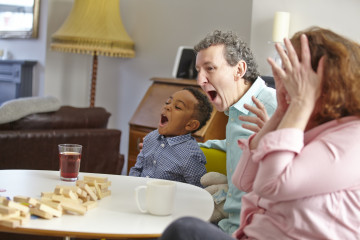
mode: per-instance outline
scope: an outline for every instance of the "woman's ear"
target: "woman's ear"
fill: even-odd
[[[191,120],[187,123],[185,127],[186,131],[191,132],[192,132],[198,129],[200,125],[200,124],[199,120],[191,119],[193,120]]]
[[[239,79],[243,78],[243,77],[245,74],[247,70],[247,65],[245,61],[244,60],[240,60],[237,65],[236,74],[237,79]]]

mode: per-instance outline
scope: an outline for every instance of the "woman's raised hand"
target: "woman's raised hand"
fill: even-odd
[[[305,107],[313,108],[317,99],[319,98],[321,81],[323,73],[323,67],[324,57],[321,58],[319,62],[317,72],[312,69],[310,50],[307,37],[304,35],[301,36],[301,59],[299,59],[294,48],[289,39],[285,39],[284,41],[287,52],[278,44],[276,44],[276,48],[282,60],[282,67],[276,65],[276,64],[272,59],[268,59],[268,61],[271,66],[275,80],[281,81],[285,89],[287,94],[286,98],[287,102],[298,101]]]

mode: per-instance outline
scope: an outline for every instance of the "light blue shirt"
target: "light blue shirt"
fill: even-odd
[[[138,155],[135,166],[130,169],[129,175],[134,176],[154,178],[164,179],[188,183],[201,187],[200,179],[206,172],[205,163],[206,165],[206,160],[205,156],[198,145],[194,137],[192,137],[190,133],[188,134],[171,137],[166,137],[159,134],[158,130],[154,130],[144,137],[143,148]]]
[[[246,129],[242,128],[243,121],[240,121],[238,117],[242,115],[248,116],[255,115],[244,108],[244,104],[255,106],[251,98],[254,96],[263,103],[269,116],[273,114],[277,106],[276,95],[275,89],[266,86],[265,82],[260,78],[258,78],[240,100],[223,113],[229,116],[227,125],[226,126],[226,140],[209,140],[204,143],[199,143],[200,147],[214,148],[226,151],[226,161],[227,177],[229,188],[223,210],[229,213],[229,217],[221,220],[219,223],[220,228],[225,232],[231,234],[238,229],[240,220],[241,198],[245,193],[237,189],[232,182],[232,176],[241,156],[242,152],[238,145],[238,139],[243,138],[248,138],[253,132]]]

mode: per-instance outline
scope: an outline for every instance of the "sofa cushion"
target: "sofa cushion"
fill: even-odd
[[[61,105],[59,100],[57,98],[50,96],[45,97],[29,97],[19,98],[12,100],[7,101],[3,103],[0,107],[0,124],[12,122],[22,118],[30,114],[36,113],[47,112],[55,111],[59,109]]]
[[[100,107],[87,108],[83,108],[68,106],[62,106],[59,110],[52,112],[40,113],[36,113],[28,115],[16,121],[4,124],[0,124],[0,130],[31,130],[43,129],[41,130],[50,129],[59,129],[92,128],[107,128],[108,120],[111,114],[107,112],[104,108]]]

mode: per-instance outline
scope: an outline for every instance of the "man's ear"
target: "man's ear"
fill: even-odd
[[[245,61],[244,60],[240,60],[237,65],[236,74],[236,78],[239,79],[243,78],[243,77],[245,74],[247,70],[247,65]]]
[[[197,130],[199,128],[200,124],[199,120],[191,119],[193,120],[191,120],[186,124],[185,129],[190,132]]]

